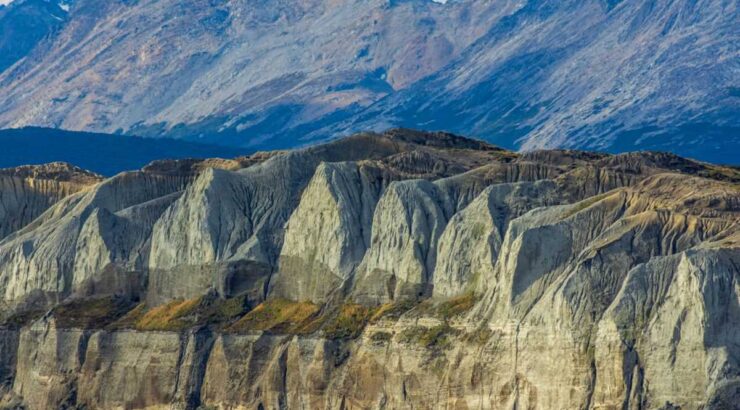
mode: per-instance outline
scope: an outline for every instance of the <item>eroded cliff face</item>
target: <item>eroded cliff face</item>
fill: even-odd
[[[23,166],[15,168],[0,170],[0,235],[1,239],[20,229],[34,220],[55,203],[65,197],[100,182],[102,177],[65,163],[52,163],[38,166]]]
[[[66,408],[461,408],[519,409],[732,408],[740,402],[740,197],[737,169],[700,163],[665,154],[642,153],[611,156],[572,151],[544,151],[519,155],[451,135],[396,130],[383,134],[365,134],[300,151],[261,156],[256,160],[216,161],[182,168],[180,164],[156,164],[142,171],[119,175],[60,201],[40,217],[0,243],[0,287],[3,297],[0,360],[2,404],[37,409]]]

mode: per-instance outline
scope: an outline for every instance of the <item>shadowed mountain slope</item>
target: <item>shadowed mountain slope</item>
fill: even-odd
[[[33,125],[74,130],[189,139],[195,141],[260,149],[291,148],[362,130],[382,130],[397,126],[448,131],[479,137],[508,148],[577,148],[620,152],[649,149],[667,151],[718,163],[735,163],[740,140],[737,62],[737,1],[660,0],[647,3],[639,0],[548,0],[506,1],[357,0],[338,2],[319,0],[264,2],[186,0],[117,1],[74,0],[64,18],[39,41],[38,30],[28,30],[28,43],[36,45],[0,74],[0,128],[13,128]],[[16,38],[26,32],[14,28],[21,20],[0,18],[0,30],[15,33],[1,44],[25,44]],[[18,0],[5,13],[10,14],[36,3],[53,6],[54,2]]]
[[[0,156],[0,167],[13,167],[29,164],[41,164],[58,161],[67,162],[106,176],[110,176],[123,171],[140,168],[153,161],[163,158],[202,158],[217,157],[232,158],[248,151],[244,149],[224,147],[167,139],[149,139],[116,135],[89,133],[30,127],[21,129],[0,130],[0,145],[2,149]]]

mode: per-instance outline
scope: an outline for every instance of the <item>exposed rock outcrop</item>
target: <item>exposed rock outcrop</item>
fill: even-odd
[[[379,198],[395,175],[372,164],[360,163],[322,163],[304,192],[299,205],[285,226],[285,239],[280,257],[279,271],[273,279],[271,293],[293,300],[307,300],[321,301],[333,291],[338,290],[346,279],[351,277],[370,245],[374,211]]]
[[[493,277],[492,269],[500,251],[509,222],[529,210],[543,206],[559,204],[565,199],[554,182],[547,180],[535,182],[507,183],[494,185],[486,189],[467,207],[453,216],[439,241],[437,262],[433,276],[435,296],[454,296],[465,292],[478,290],[478,286],[485,288],[492,284],[484,282]]]
[[[66,196],[33,221],[0,242],[0,393],[3,406],[36,409],[65,407],[106,408],[527,408],[548,409],[681,408],[685,409],[732,408],[740,401],[740,196],[734,170],[662,154],[642,153],[614,156],[573,151],[542,151],[519,155],[451,135],[396,130],[385,134],[365,134],[300,151],[261,155],[251,160],[157,163],[142,171],[122,174]]]
[[[65,197],[100,182],[102,178],[94,174],[64,163],[53,163],[39,166],[24,166],[15,168],[0,170],[0,239],[20,229],[34,220],[55,203]]]
[[[436,251],[437,243],[452,212],[452,207],[446,200],[446,195],[433,183],[422,180],[414,180],[393,183],[382,197],[376,209],[372,224],[371,244],[362,263],[363,276],[359,278],[354,293],[355,298],[366,303],[385,303],[400,298],[428,296],[431,292],[428,286],[436,263]]]
[[[172,195],[183,189],[187,179],[179,176],[164,176],[139,172],[118,175],[87,190],[70,196],[59,202],[29,225],[0,242],[0,284],[3,295],[3,304],[10,307],[23,303],[57,302],[79,289],[82,284],[95,280],[95,276],[111,264],[121,265],[125,270],[132,270],[142,266],[142,255],[148,252],[145,246],[148,242],[153,223],[173,199]]]

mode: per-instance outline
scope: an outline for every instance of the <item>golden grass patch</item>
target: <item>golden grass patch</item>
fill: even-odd
[[[143,314],[135,323],[134,327],[138,330],[159,330],[166,331],[181,330],[195,324],[196,320],[192,315],[196,311],[200,304],[202,298],[197,298],[188,300],[176,299],[164,305],[155,307]]]
[[[117,321],[108,326],[108,329],[112,330],[127,329],[135,328],[137,322],[143,317],[146,312],[146,303],[140,303],[122,317]]]
[[[373,323],[385,318],[390,319],[398,319],[405,313],[417,306],[419,302],[415,300],[404,300],[396,302],[387,303],[375,308],[373,313],[369,320]]]
[[[308,301],[300,302],[296,302],[284,299],[273,299],[262,303],[226,329],[234,332],[245,331],[269,331],[300,334],[309,333],[316,330],[318,326],[318,320],[317,315],[320,311],[320,307]]]

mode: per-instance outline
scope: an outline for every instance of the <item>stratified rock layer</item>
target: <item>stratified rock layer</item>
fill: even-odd
[[[543,151],[519,155],[452,135],[396,130],[383,134],[364,134],[309,149],[236,160],[153,164],[141,171],[122,174],[68,195],[0,242],[0,283],[3,325],[0,329],[0,390],[3,405],[40,409],[66,407],[101,408],[460,408],[509,409],[736,408],[740,400],[740,199],[738,170],[687,160],[667,154],[641,153],[612,156],[573,151]]]

